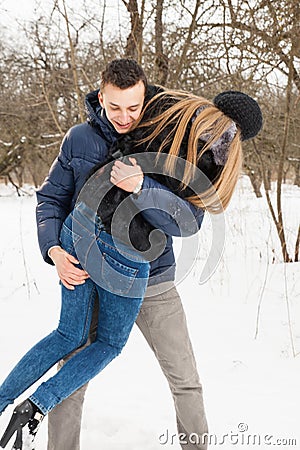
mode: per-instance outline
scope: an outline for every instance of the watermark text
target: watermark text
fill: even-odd
[[[191,444],[196,445],[206,445],[223,446],[227,445],[238,446],[251,446],[255,445],[264,448],[267,446],[284,446],[297,447],[297,439],[290,437],[277,437],[272,434],[265,433],[248,433],[248,425],[242,422],[238,424],[236,431],[231,431],[218,436],[217,434],[205,433],[201,435],[194,433],[187,434],[185,433],[172,433],[167,429],[164,433],[159,436],[159,441],[161,445],[174,445],[179,443],[182,446]]]

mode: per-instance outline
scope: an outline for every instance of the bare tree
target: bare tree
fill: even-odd
[[[77,28],[71,23],[67,9],[65,0],[56,0],[54,6],[54,10],[57,10],[64,20],[66,28],[70,54],[70,63],[72,72],[73,80],[73,85],[76,93],[77,103],[80,119],[83,122],[85,118],[83,103],[83,95],[80,87],[78,71],[78,64],[76,52],[76,48],[78,43],[79,34],[80,30],[84,29],[86,25],[86,19],[83,20]],[[72,36],[71,29],[75,30],[74,37]],[[60,2],[62,3],[62,7],[60,7]]]
[[[283,258],[285,262],[297,261],[299,252],[299,230],[296,240],[294,255],[292,257],[287,247],[285,232],[286,230],[284,222],[282,207],[282,188],[284,173],[284,167],[287,157],[287,152],[290,144],[289,139],[289,134],[291,119],[293,101],[292,92],[293,64],[291,63],[290,75],[288,79],[286,90],[285,109],[283,128],[283,134],[281,137],[281,142],[278,143],[280,152],[277,164],[274,171],[276,178],[276,202],[274,206],[272,202],[269,191],[270,191],[268,180],[266,176],[267,171],[266,168],[266,160],[254,141],[252,143],[260,165],[266,197],[270,212],[276,227],[281,246]]]
[[[260,65],[280,72],[287,77],[291,69],[292,71],[292,81],[300,92],[300,80],[299,71],[296,64],[296,60],[291,56],[291,46],[293,46],[294,56],[299,55],[300,48],[299,35],[300,30],[299,15],[300,6],[298,0],[289,0],[285,1],[277,0],[273,1],[269,0],[261,0],[251,4],[246,0],[239,0],[233,4],[232,0],[222,0],[224,9],[229,13],[230,21],[226,22],[226,26],[236,31],[236,39],[235,46],[242,51],[246,52],[250,57],[260,61]]]
[[[163,44],[163,18],[162,20],[163,14],[163,10],[164,0],[157,0],[156,5],[155,30],[155,64],[157,73],[156,78],[157,82],[162,85],[165,85],[167,81],[169,68],[168,65],[168,56],[164,53]]]
[[[145,0],[142,0],[141,13],[139,13],[137,0],[122,0],[130,16],[130,21],[131,25],[130,32],[127,38],[127,42],[125,52],[125,56],[136,59],[140,64],[142,61],[142,56],[143,34],[143,15],[145,7]]]
[[[186,62],[186,56],[190,46],[191,46],[193,35],[194,32],[197,24],[197,17],[201,2],[200,0],[196,0],[195,7],[194,5],[194,10],[191,14],[191,20],[186,39],[185,39],[184,43],[179,60],[175,73],[175,79],[177,79],[183,68]],[[189,12],[187,9],[186,7],[187,12]]]

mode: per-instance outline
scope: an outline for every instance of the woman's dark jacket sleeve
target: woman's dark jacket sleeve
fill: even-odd
[[[144,176],[143,189],[138,197],[133,196],[133,202],[142,213],[143,217],[155,228],[162,230],[165,234],[175,236],[189,236],[198,232],[201,226],[204,216],[204,212],[201,208],[197,208],[188,201],[176,195],[168,188],[150,177]]]

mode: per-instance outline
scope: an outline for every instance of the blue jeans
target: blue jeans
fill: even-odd
[[[89,266],[90,254],[97,246],[98,258],[97,265],[93,259],[91,264],[97,266],[96,277],[102,274],[106,280],[101,280],[101,286],[90,278],[82,285],[76,286],[74,290],[68,290],[62,284],[62,304],[58,328],[34,346],[18,363],[0,387],[0,413],[3,410],[61,359],[85,343],[88,337],[94,301],[99,298],[99,308],[97,336],[93,344],[81,351],[71,358],[57,374],[40,385],[30,398],[40,409],[44,415],[96,375],[119,354],[126,343],[141,306],[148,280],[150,264],[122,244],[118,244],[118,251],[111,235],[103,231],[101,223],[95,221],[92,213],[84,205],[80,205],[75,214],[76,224],[76,234],[74,234],[74,212],[68,216],[62,228],[60,239],[63,249],[76,257],[74,242],[81,242],[81,261],[85,260]],[[114,277],[117,281],[114,289]]]

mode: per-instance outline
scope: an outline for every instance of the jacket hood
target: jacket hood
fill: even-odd
[[[85,108],[87,115],[87,122],[106,140],[111,142],[115,140],[119,135],[107,118],[104,110],[99,103],[98,94],[100,90],[95,90],[86,95],[85,102]]]

